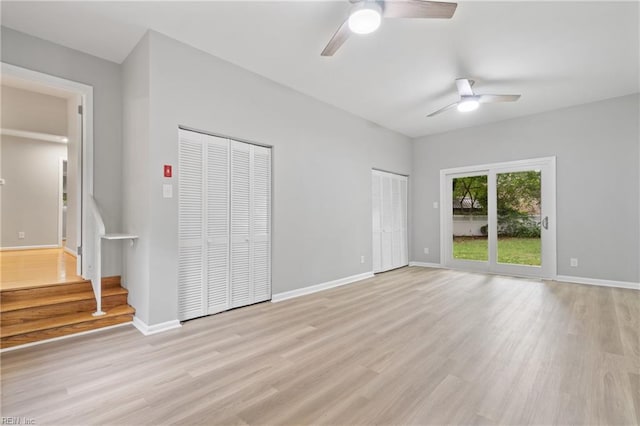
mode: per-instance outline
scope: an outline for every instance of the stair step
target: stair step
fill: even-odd
[[[130,305],[121,305],[108,310],[105,315],[96,317],[89,312],[83,312],[64,315],[24,322],[24,323],[9,325],[1,328],[1,335],[2,341],[9,337],[25,334],[30,334],[41,331],[59,328],[63,328],[88,322],[97,322],[102,319],[106,319],[126,315],[132,315],[136,312]],[[96,327],[90,327],[86,329],[98,328]]]
[[[92,321],[88,321],[37,331],[27,333],[4,337],[0,341],[0,348],[7,348],[15,346],[73,334],[91,330],[98,329],[114,325],[131,322],[133,318],[133,314],[111,315],[108,314],[104,316],[96,317]]]
[[[32,300],[36,297],[45,296],[93,291],[90,280],[83,280],[69,283],[61,283],[36,286],[28,288],[9,290],[5,290],[0,293],[2,299],[2,303],[13,302],[20,300]],[[102,277],[102,289],[111,288],[117,288],[121,286],[120,276],[114,276],[112,277]]]
[[[31,288],[25,289],[1,291],[2,303],[14,302],[21,300],[31,300],[38,297],[51,296],[59,294],[63,294],[83,292],[92,291],[91,281],[85,280],[71,283],[55,284]]]
[[[10,325],[17,324],[40,319],[51,318],[58,315],[63,315],[82,312],[95,312],[96,308],[96,303],[92,293],[90,298],[84,298],[81,300],[77,300],[39,306],[27,307],[20,309],[10,310],[0,313],[0,326],[4,327]],[[107,311],[117,306],[127,304],[127,291],[113,291],[116,289],[108,289],[103,292],[102,303],[102,307],[103,311]]]
[[[3,296],[2,304],[0,302],[0,313],[3,313],[30,308],[35,308],[49,305],[53,305],[86,300],[95,300],[93,290],[88,291],[67,293],[58,293],[51,295],[47,294],[43,295],[37,294],[34,298],[27,300],[21,299],[13,301],[5,301]],[[111,287],[102,289],[102,298],[122,294],[127,295],[128,291],[121,287]]]
[[[128,291],[121,287],[121,280],[119,276],[102,278],[102,309],[106,315],[92,316],[96,309],[96,302],[91,283],[88,279],[69,283],[43,285],[26,288],[0,291],[0,347],[5,348],[68,335],[132,321],[135,310],[127,303]]]
[[[102,277],[101,283],[102,285],[103,290],[107,288],[120,288],[121,286],[121,277],[119,276],[111,276],[107,277]]]

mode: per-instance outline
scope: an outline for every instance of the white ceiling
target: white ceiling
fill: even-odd
[[[337,2],[243,2],[16,2],[2,1],[2,25],[119,63],[123,61],[147,29],[153,29],[330,104],[388,128],[413,137],[491,122],[632,93],[639,92],[639,2],[461,2],[452,20],[385,20],[378,32],[365,36],[352,36],[334,57],[321,57],[319,53],[348,13],[350,4],[346,0]],[[476,80],[475,90],[479,93],[523,94],[518,103],[483,105],[477,112],[463,114],[453,110],[433,118],[425,118],[428,113],[457,100],[454,78],[466,77]]]

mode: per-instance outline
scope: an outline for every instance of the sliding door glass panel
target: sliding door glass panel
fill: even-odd
[[[452,180],[452,259],[462,260],[489,261],[488,228],[488,175],[479,175],[477,176],[455,177]]]
[[[496,173],[497,241],[497,263],[536,266],[541,266],[541,172],[537,170]]]

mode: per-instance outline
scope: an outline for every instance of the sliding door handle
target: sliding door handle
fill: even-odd
[[[544,229],[548,230],[548,216],[544,216],[546,217],[542,220],[542,225],[544,228]]]

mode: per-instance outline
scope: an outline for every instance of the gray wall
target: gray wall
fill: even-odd
[[[139,312],[151,324],[177,319],[177,269],[178,247],[177,235],[178,211],[177,198],[162,198],[162,164],[178,164],[178,126],[183,125],[273,146],[273,293],[288,291],[372,270],[371,255],[371,167],[407,174],[411,171],[411,144],[408,138],[373,124],[157,33],[151,32],[149,36],[150,86],[149,101],[150,203],[147,215],[151,227],[148,246],[138,245],[127,257],[133,260],[136,250],[148,250],[149,266],[149,313]],[[175,177],[172,181],[176,193],[178,182]],[[360,263],[360,255],[365,255],[365,264]],[[136,214],[124,212],[134,220]]]
[[[557,240],[558,274],[589,278],[639,282],[638,260],[640,256],[639,201],[639,95],[632,95],[497,123],[424,137],[413,141],[413,231],[412,260],[439,263],[440,232],[439,223],[439,210],[432,208],[433,201],[439,201],[439,171],[446,168],[549,156],[557,156]],[[573,268],[568,265],[571,257],[579,258],[579,267]],[[432,254],[426,255],[422,250],[427,246]]]
[[[6,182],[0,189],[1,223],[1,234],[0,247],[8,247],[58,245],[58,226],[60,193],[59,188],[60,158],[67,159],[67,145],[55,143],[3,135],[0,142],[1,162],[1,176]],[[67,134],[67,103],[66,99],[23,90],[12,87],[2,86],[1,122],[0,127],[9,129],[63,135]],[[19,239],[17,232],[25,232],[25,239]]]
[[[59,200],[61,196],[59,189],[60,158],[66,158],[67,154],[66,145],[62,144],[2,135],[0,139],[1,165],[2,177],[7,182],[0,188],[1,222],[1,237],[0,246],[4,248],[26,246],[59,245],[58,232]],[[20,231],[25,232],[25,239],[17,239]]]
[[[1,27],[1,58],[3,62],[93,86],[94,92],[94,196],[102,211],[108,232],[119,232],[122,226],[122,128],[121,67],[117,64],[71,49],[3,27]],[[103,252],[103,274],[108,275],[117,275],[121,273],[122,256],[119,243],[107,246]]]
[[[122,67],[123,97],[123,180],[125,184],[123,190],[123,223],[124,231],[136,234],[140,237],[133,248],[125,246],[124,280],[129,290],[129,303],[136,308],[136,316],[146,323],[149,323],[149,282],[150,268],[149,257],[151,237],[150,200],[151,179],[149,164],[150,147],[149,132],[149,39],[147,34],[138,44],[134,50],[125,60]]]

